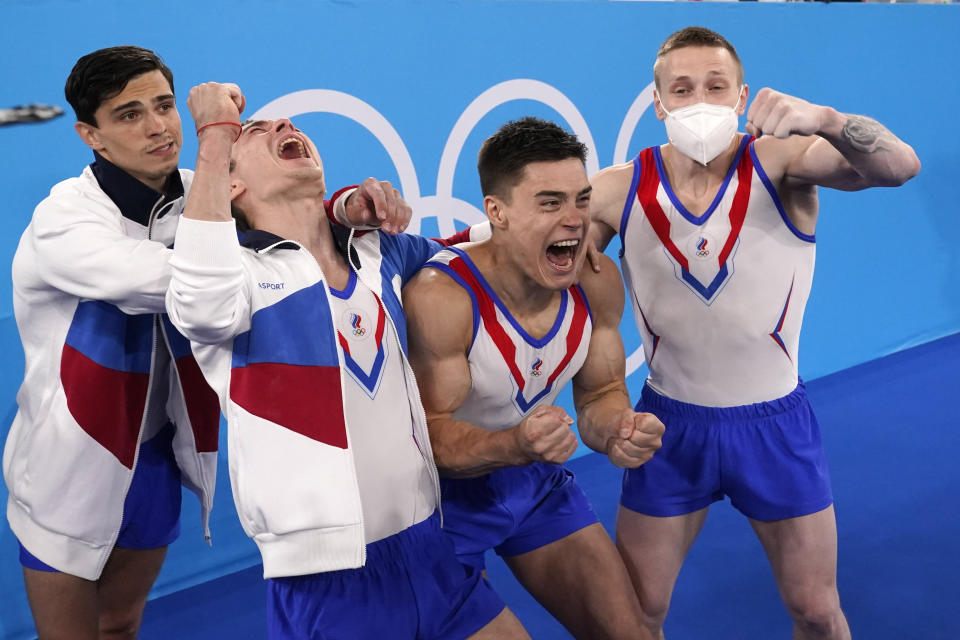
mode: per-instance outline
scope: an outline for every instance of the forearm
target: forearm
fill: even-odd
[[[876,120],[865,116],[841,113],[830,107],[823,107],[820,135],[838,150],[854,170],[873,186],[899,186],[917,174],[920,168],[920,163],[913,149]]]
[[[23,243],[32,242],[33,253],[30,266],[42,281],[54,288],[79,298],[101,300],[115,305],[127,314],[158,313],[164,311],[164,297],[169,280],[169,261],[171,253],[161,242],[127,236],[123,228],[119,211],[95,201],[83,202],[61,197],[50,197],[38,206],[31,224],[32,232],[25,233]]]
[[[231,148],[236,135],[235,127],[227,125],[217,125],[203,130],[198,138],[198,152],[194,178],[183,215],[194,220],[225,222],[232,219],[230,211],[230,164]]]
[[[593,450],[604,454],[608,453],[608,448],[610,439],[618,436],[617,429],[617,417],[624,412],[632,409],[628,392],[623,384],[616,382],[599,391],[592,394],[590,398],[575,397],[577,404],[577,423],[581,441]]]
[[[448,418],[430,418],[428,420],[435,462],[441,475],[446,477],[461,478],[477,477],[501,468],[528,464],[531,460],[523,454],[517,440],[516,427],[498,431],[490,431],[466,422]]]

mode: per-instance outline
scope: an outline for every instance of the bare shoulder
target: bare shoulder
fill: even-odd
[[[595,324],[611,324],[618,327],[622,314],[625,298],[622,279],[617,265],[606,254],[599,254],[599,273],[595,272],[587,265],[583,268],[580,281],[580,285],[589,303]]]
[[[595,174],[591,179],[591,184],[593,188],[591,195],[591,213],[593,220],[603,222],[615,230],[619,228],[620,216],[632,182],[634,169],[632,161],[608,167]]]
[[[429,342],[446,340],[466,336],[468,341],[472,333],[473,312],[471,299],[467,291],[448,274],[436,268],[424,267],[405,286],[403,290],[403,304],[411,333],[423,340]]]

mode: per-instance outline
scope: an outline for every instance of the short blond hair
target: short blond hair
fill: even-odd
[[[720,34],[704,27],[694,26],[689,26],[671,34],[660,46],[654,66],[654,76],[657,89],[660,90],[660,81],[658,71],[666,55],[675,50],[687,47],[696,46],[723,48],[727,50],[735,61],[738,71],[738,83],[743,84],[743,67],[739,57],[733,45]]]

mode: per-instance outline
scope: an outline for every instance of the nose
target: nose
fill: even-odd
[[[160,115],[152,111],[147,114],[146,122],[148,128],[147,133],[151,136],[157,136],[163,134],[166,130],[166,123]]]
[[[575,230],[579,229],[585,225],[585,216],[583,211],[574,205],[565,208],[561,224],[568,229]]]
[[[280,132],[286,129],[293,131],[296,131],[296,128],[288,118],[282,118],[274,121],[275,132]]]

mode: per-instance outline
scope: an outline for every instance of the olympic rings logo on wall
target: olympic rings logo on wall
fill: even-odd
[[[596,147],[587,123],[572,101],[551,85],[534,79],[512,79],[493,86],[483,92],[468,105],[451,130],[441,156],[434,195],[422,195],[413,161],[401,137],[385,117],[363,100],[342,92],[324,89],[303,90],[287,94],[271,101],[250,116],[254,119],[290,118],[310,113],[330,113],[349,118],[368,130],[384,147],[398,174],[400,190],[414,212],[408,231],[414,233],[419,232],[421,219],[436,216],[440,236],[448,236],[456,232],[455,219],[467,224],[475,224],[486,219],[482,211],[474,205],[453,196],[453,182],[458,160],[469,135],[482,118],[499,105],[516,100],[534,100],[554,109],[588,148],[587,173],[591,176],[600,169]],[[654,86],[651,81],[638,95],[628,110],[617,137],[612,164],[626,162],[629,142],[642,115],[652,103]],[[645,361],[641,346],[627,358],[626,372],[629,376]]]

